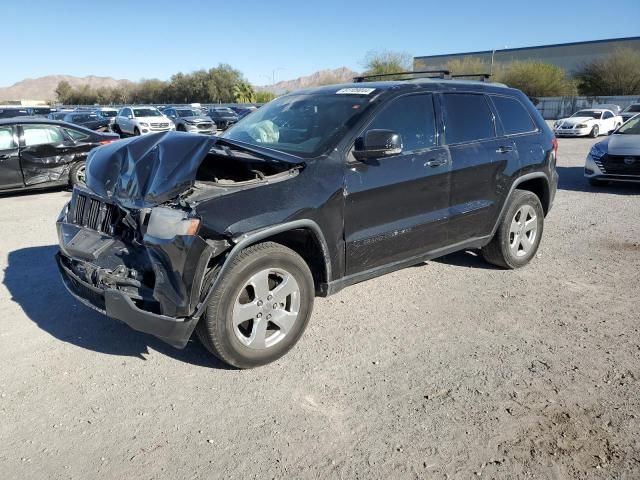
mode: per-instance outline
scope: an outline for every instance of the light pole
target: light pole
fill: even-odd
[[[493,72],[494,58],[496,50],[495,47],[492,51],[491,59],[490,70],[490,77],[491,77]]]

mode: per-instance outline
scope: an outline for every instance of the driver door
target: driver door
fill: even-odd
[[[344,232],[346,247],[346,274],[349,275],[407,259],[445,246],[448,240],[447,229],[450,186],[451,159],[448,149],[440,145],[433,98],[432,94],[411,94],[394,99],[379,112],[361,134],[373,129],[393,130],[402,137],[403,151],[399,155],[356,161],[351,152],[347,161],[344,188],[345,198]]]

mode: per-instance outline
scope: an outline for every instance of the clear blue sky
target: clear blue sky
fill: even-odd
[[[254,84],[270,83],[274,69],[276,80],[290,79],[322,69],[346,66],[359,71],[367,51],[384,49],[403,51],[415,56],[558,43],[640,35],[640,0],[593,1],[589,0],[523,2],[518,0],[482,1],[375,0],[273,1],[113,0],[23,0],[2,2],[0,21],[3,41],[0,86],[7,86],[19,80],[52,74],[96,75],[130,79],[153,78],[168,79],[171,74],[215,66],[219,63],[228,63],[241,71]]]

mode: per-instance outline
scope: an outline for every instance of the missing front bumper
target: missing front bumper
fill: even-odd
[[[176,318],[150,312],[141,309],[124,293],[115,289],[100,289],[82,280],[65,265],[65,257],[60,253],[56,253],[56,260],[64,285],[71,294],[84,304],[114,319],[120,320],[135,330],[150,334],[177,348],[185,348],[198,320],[194,318]]]

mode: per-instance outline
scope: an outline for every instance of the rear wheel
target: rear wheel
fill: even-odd
[[[519,268],[527,264],[537,252],[544,226],[544,212],[539,198],[531,192],[522,190],[515,190],[513,194],[509,205],[491,242],[482,249],[483,256],[488,262],[501,267],[509,269]]]
[[[599,136],[599,127],[596,125],[595,125],[592,130],[590,134],[590,137],[595,138]]]
[[[251,368],[272,362],[286,354],[296,343],[304,331],[311,315],[315,293],[312,275],[305,261],[295,251],[276,243],[266,242],[246,248],[232,261],[231,268],[220,278],[207,306],[207,310],[198,324],[196,332],[200,340],[209,351],[228,364],[240,368]]]
[[[71,186],[80,185],[84,185],[86,182],[86,161],[81,161],[76,163],[71,167],[69,175],[69,182]]]

